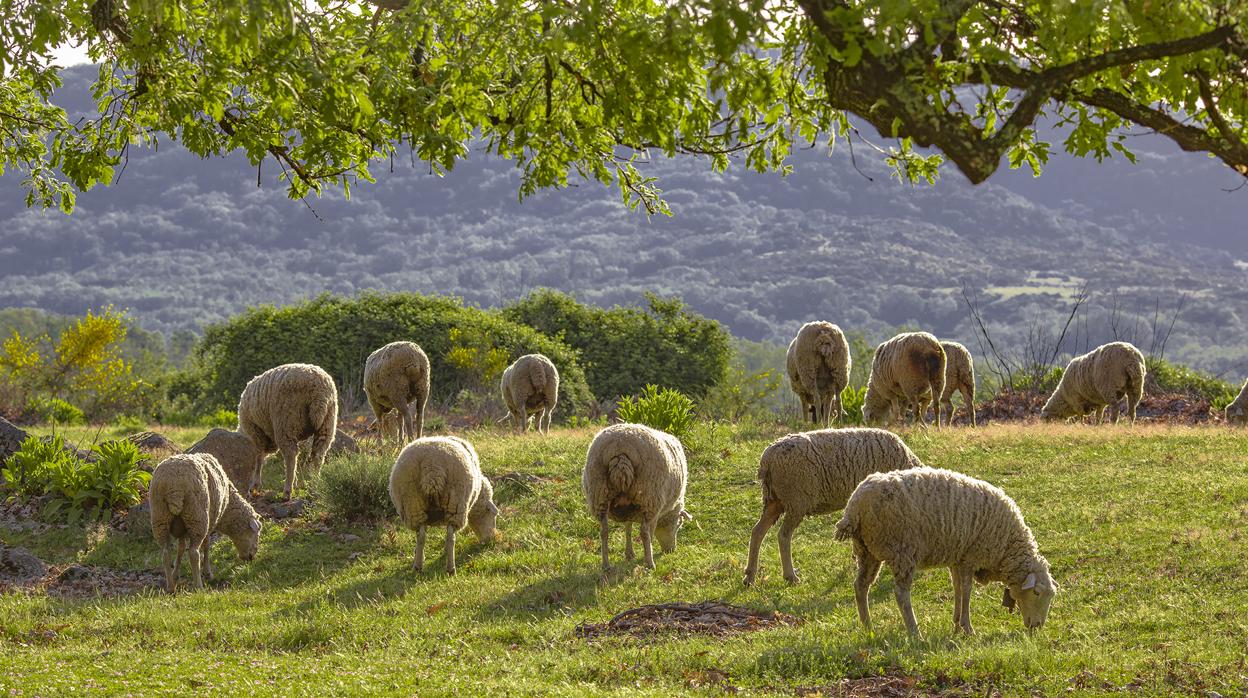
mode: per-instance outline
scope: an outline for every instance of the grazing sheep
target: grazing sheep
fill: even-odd
[[[162,550],[162,562],[168,591],[172,593],[175,589],[183,552],[188,550],[194,589],[202,589],[204,579],[211,579],[210,552],[210,533],[219,532],[232,539],[241,560],[250,561],[256,556],[261,525],[256,513],[230,481],[221,465],[209,454],[181,454],[167,458],[158,465],[151,478],[149,494],[151,527],[154,538]],[[178,540],[177,560],[173,555],[173,538]]]
[[[888,564],[894,577],[896,599],[911,636],[919,633],[909,596],[915,571],[935,567],[949,567],[954,586],[954,628],[973,634],[969,613],[972,579],[984,584],[996,580],[1006,584],[1006,606],[1012,609],[1015,601],[1020,608],[1027,629],[1042,627],[1057,587],[1015,502],[998,487],[953,471],[926,467],[868,475],[852,494],[836,527],[837,540],[852,540],[858,567],[855,592],[860,619],[865,628],[871,629],[867,595],[883,562]]]
[[[408,444],[400,453],[392,469],[389,482],[389,493],[402,522],[417,533],[413,571],[423,570],[426,525],[445,525],[447,529],[445,545],[446,570],[448,574],[456,573],[455,550],[456,533],[469,524],[480,541],[489,542],[495,538],[498,509],[492,501],[493,491],[491,483],[481,473],[478,455],[469,442],[455,436],[438,436],[418,439]]]
[[[337,393],[333,379],[321,368],[308,364],[285,364],[269,370],[253,378],[243,389],[238,410],[239,430],[248,436],[263,457],[277,451],[281,452],[286,468],[285,497],[290,501],[295,483],[299,441],[312,437],[311,456],[318,470],[323,464],[325,455],[336,437],[338,408]],[[252,488],[258,488],[261,481],[261,467],[258,463],[253,474]]]
[[[803,417],[808,417],[813,424],[828,426],[839,416],[841,409],[841,393],[847,385],[851,366],[851,358],[848,344],[842,330],[835,324],[820,321],[805,323],[789,346],[786,358],[786,367],[791,387],[802,403]]]
[[[907,407],[912,408],[915,422],[923,426],[928,405],[943,394],[946,368],[946,355],[940,343],[931,333],[913,332],[900,334],[879,345],[875,351],[863,407],[864,422],[874,425],[889,425]],[[940,426],[938,417],[936,427]]]
[[[405,341],[396,341],[377,349],[367,358],[364,371],[363,383],[370,407],[380,423],[384,415],[394,409],[403,419],[399,429],[399,437],[403,443],[422,437],[426,404],[430,391],[430,363],[425,353],[416,343]],[[413,405],[416,412],[414,425],[412,413]]]
[[[1229,424],[1242,426],[1248,423],[1248,380],[1246,380],[1237,397],[1226,408],[1224,413],[1225,419]]]
[[[952,426],[955,413],[951,397],[955,391],[960,392],[972,426],[976,426],[975,405],[974,401],[976,384],[972,356],[964,345],[951,341],[942,341],[941,346],[946,356],[945,382],[938,407],[937,422],[941,421],[941,409],[946,415],[944,424]]]
[[[1137,406],[1142,398],[1146,371],[1144,357],[1137,348],[1127,342],[1113,342],[1098,347],[1090,352],[1073,358],[1068,364],[1057,387],[1041,410],[1041,417],[1047,421],[1078,417],[1093,413],[1096,425],[1102,423],[1106,407],[1110,407],[1112,421],[1116,423],[1119,416],[1119,399],[1126,397],[1129,422],[1134,425]]]
[[[256,477],[263,455],[256,447],[252,440],[246,434],[221,428],[213,428],[207,435],[187,449],[186,453],[201,453],[213,456],[226,472],[230,480],[240,492],[247,493]]]
[[[521,432],[527,431],[529,415],[537,414],[535,427],[538,432],[549,434],[550,422],[557,403],[559,376],[557,369],[550,359],[540,354],[529,354],[520,357],[504,371],[501,381],[502,394],[516,431]]]
[[[747,586],[754,582],[758,568],[759,549],[766,533],[783,514],[784,518],[778,537],[780,554],[785,579],[791,583],[799,582],[791,557],[791,539],[804,516],[831,513],[841,509],[860,481],[870,473],[923,466],[923,464],[898,436],[885,430],[865,428],[852,428],[815,431],[784,436],[767,447],[761,456],[758,477],[762,487],[763,511],[753,530],[744,581]]]
[[[640,424],[617,424],[601,429],[589,446],[582,484],[590,514],[599,522],[603,570],[610,569],[609,557],[608,519],[626,523],[625,559],[633,559],[632,522],[639,522],[646,568],[655,569],[651,538],[657,534],[662,551],[669,552],[675,550],[677,533],[684,520],[693,518],[683,509],[687,478],[687,465],[683,447],[676,437]]]

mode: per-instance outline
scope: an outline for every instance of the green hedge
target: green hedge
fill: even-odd
[[[648,309],[621,307],[606,309],[581,304],[570,295],[543,288],[502,310],[503,316],[560,339],[579,352],[591,390],[601,400],[640,394],[648,384],[674,389],[700,399],[709,388],[725,378],[731,354],[730,335],[719,323],[689,311],[680,301],[647,294]]]
[[[266,306],[256,307],[224,323],[208,327],[196,349],[197,381],[182,377],[183,387],[196,384],[201,392],[202,409],[233,408],[245,384],[258,373],[284,363],[303,362],[319,365],[333,376],[343,393],[363,401],[362,376],[365,360],[372,351],[392,341],[406,340],[418,343],[431,361],[431,402],[446,404],[463,389],[498,390],[496,384],[486,386],[482,371],[451,363],[449,355],[457,347],[489,354],[489,371],[495,371],[499,359],[508,363],[526,353],[541,353],[551,358],[560,370],[560,414],[567,415],[584,412],[592,399],[575,352],[562,343],[525,326],[478,308],[466,307],[457,299],[402,293],[392,294],[366,293],[350,299],[326,294],[310,301],[281,308]]]

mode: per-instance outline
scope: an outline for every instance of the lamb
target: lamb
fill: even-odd
[[[875,352],[863,407],[864,422],[873,425],[888,425],[897,417],[901,406],[912,407],[915,423],[924,424],[927,407],[935,399],[943,395],[947,360],[944,350],[935,336],[925,332],[912,332],[897,335],[878,346]],[[935,425],[940,428],[939,417]]]
[[[910,589],[916,570],[948,566],[954,585],[954,628],[972,634],[969,607],[973,579],[983,584],[996,580],[1006,584],[1006,607],[1020,606],[1025,626],[1032,631],[1044,624],[1057,587],[1030,531],[1014,501],[997,486],[951,471],[927,467],[868,475],[852,494],[836,527],[837,540],[852,540],[858,568],[855,589],[858,612],[864,628],[871,629],[867,594],[883,563],[888,563],[895,579],[895,596],[910,635],[920,634],[910,601]]]
[[[241,560],[250,561],[256,556],[261,525],[257,514],[230,481],[222,467],[213,456],[206,454],[179,454],[166,459],[159,464],[152,475],[149,493],[151,526],[154,538],[162,550],[162,560],[167,589],[171,594],[175,589],[183,552],[188,550],[194,589],[202,589],[204,579],[211,579],[210,552],[210,533],[219,532],[231,538]],[[173,554],[173,538],[178,539],[176,563]]]
[[[430,363],[425,353],[417,344],[407,341],[396,341],[375,350],[366,360],[363,379],[364,389],[371,408],[380,425],[383,416],[393,410],[401,416],[402,422],[399,429],[399,437],[403,443],[422,437],[426,404],[430,393]],[[416,413],[414,425],[412,413],[413,405]]]
[[[767,447],[761,456],[758,477],[762,487],[763,511],[752,533],[744,582],[748,586],[754,582],[758,568],[758,558],[762,540],[782,514],[785,518],[778,535],[780,555],[785,579],[791,583],[799,582],[791,557],[791,539],[797,527],[805,516],[830,513],[840,510],[860,481],[870,473],[923,466],[921,460],[893,433],[881,429],[851,428],[822,430],[784,436]]]
[[[207,435],[187,449],[186,453],[201,453],[213,456],[225,471],[231,482],[240,492],[247,493],[259,469],[263,456],[246,434],[221,428],[213,428]]]
[[[940,409],[947,414],[945,424],[951,427],[955,413],[952,403],[952,396],[955,391],[960,392],[972,426],[976,426],[976,419],[974,398],[976,384],[972,356],[964,345],[953,341],[942,341],[941,346],[946,356],[945,382],[938,409],[937,422],[941,421]]]
[[[529,415],[537,414],[535,427],[539,434],[543,432],[549,434],[550,422],[557,403],[559,376],[557,369],[550,359],[540,354],[529,354],[520,357],[504,371],[501,381],[502,394],[516,431],[523,433],[527,431]]]
[[[655,569],[651,538],[657,534],[661,548],[667,554],[675,549],[678,530],[686,519],[693,519],[683,508],[687,479],[687,465],[683,446],[675,436],[643,425],[625,423],[606,427],[597,434],[589,446],[582,484],[589,512],[599,523],[603,571],[610,570],[609,553],[608,519],[626,523],[625,559],[633,559],[632,522],[639,522],[645,567]]]
[[[1242,426],[1248,423],[1248,380],[1246,380],[1237,397],[1226,408],[1224,414],[1226,422],[1233,425],[1238,425]]]
[[[820,321],[806,323],[789,345],[786,360],[786,367],[791,387],[801,402],[803,417],[808,417],[813,424],[828,426],[839,416],[841,409],[841,393],[847,385],[852,362],[848,344],[842,330],[835,324]]]
[[[1142,398],[1146,371],[1144,357],[1137,348],[1127,342],[1113,342],[1098,347],[1090,352],[1073,358],[1068,364],[1056,389],[1042,408],[1041,415],[1044,420],[1049,421],[1083,416],[1093,412],[1096,425],[1102,423],[1106,407],[1111,407],[1111,420],[1116,423],[1119,416],[1119,400],[1126,395],[1129,423],[1134,424],[1138,404]]]
[[[322,466],[327,452],[336,437],[338,408],[337,393],[333,379],[322,369],[313,365],[295,363],[275,367],[253,378],[243,389],[238,409],[239,430],[249,436],[262,458],[276,451],[281,452],[286,468],[285,497],[290,501],[295,483],[299,441],[312,437],[311,456],[318,469]],[[258,489],[261,479],[261,468],[258,463],[253,476],[252,487]]]
[[[490,481],[481,474],[478,454],[468,441],[454,436],[439,436],[418,439],[408,444],[400,453],[392,469],[389,482],[390,497],[403,524],[417,532],[413,571],[423,571],[426,530],[427,525],[445,525],[447,530],[445,545],[446,571],[452,575],[456,573],[455,542],[457,532],[469,524],[479,540],[488,543],[495,539],[498,509],[493,502],[493,490]]]

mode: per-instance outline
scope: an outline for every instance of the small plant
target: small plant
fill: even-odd
[[[0,474],[6,487],[19,495],[28,496],[37,496],[44,493],[45,473],[47,467],[61,467],[61,461],[78,460],[65,447],[63,437],[56,435],[45,441],[38,437],[30,436],[25,439],[17,451],[10,455],[6,460]]]
[[[640,397],[627,397],[621,400],[618,410],[619,417],[624,421],[643,424],[679,437],[687,433],[694,421],[695,404],[690,398],[673,389],[661,389],[651,384],[646,386]]]
[[[386,459],[373,454],[360,453],[328,460],[320,472],[313,476],[308,486],[310,494],[334,519],[346,521],[357,520],[377,521],[394,516],[394,508],[389,495],[389,479],[392,463]]]
[[[17,452],[10,456],[0,474],[9,488],[24,496],[52,495],[53,499],[44,507],[43,515],[50,518],[64,513],[70,524],[76,523],[85,514],[93,511],[100,518],[113,509],[138,503],[151,475],[139,467],[141,456],[136,445],[126,440],[104,442],[93,447],[95,461],[85,461],[66,448],[63,438],[57,435],[46,441],[33,436],[26,439]]]
[[[57,398],[31,398],[26,405],[26,412],[42,422],[48,422],[63,425],[77,425],[85,423],[85,415],[82,410],[64,400]]]
[[[843,391],[841,397],[841,413],[838,419],[838,423],[862,425],[863,421],[862,408],[865,402],[867,387],[856,388],[846,387]]]

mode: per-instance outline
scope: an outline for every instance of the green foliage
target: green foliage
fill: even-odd
[[[140,501],[143,490],[150,481],[150,474],[140,468],[142,457],[136,445],[126,440],[105,441],[93,447],[94,461],[83,460],[67,449],[63,437],[56,435],[46,441],[33,436],[26,439],[18,450],[8,458],[1,473],[7,487],[24,496],[53,495],[43,514],[49,517],[64,514],[71,525],[89,513],[101,519],[115,508],[130,506]]]
[[[699,412],[709,418],[736,421],[748,415],[757,416],[767,413],[770,399],[776,395],[783,379],[780,371],[771,369],[754,372],[749,372],[735,359],[725,378],[711,387],[699,402]]]
[[[233,429],[238,426],[238,417],[236,412],[228,409],[220,408],[205,417],[200,423],[205,426],[214,427],[220,427]]]
[[[865,386],[855,388],[851,386],[844,389],[841,395],[841,403],[842,407],[841,414],[838,419],[838,424],[863,425],[863,419],[862,408],[864,404],[867,390]]]
[[[147,420],[137,416],[131,415],[123,415],[112,421],[113,432],[123,435],[131,433],[135,433],[146,430],[148,424]]]
[[[28,402],[26,408],[26,414],[42,422],[49,422],[62,425],[76,425],[86,423],[85,415],[82,410],[60,398],[31,398]]]
[[[643,424],[679,437],[687,434],[695,419],[695,402],[675,389],[660,389],[654,385],[647,385],[638,397],[629,396],[622,399],[617,412],[620,419],[626,422]]]
[[[1028,370],[1018,372],[1009,376],[1009,388],[1015,392],[1030,392],[1051,393],[1060,382],[1065,368],[1061,366],[1046,367],[1042,366],[1035,366]]]
[[[479,390],[492,369],[501,362],[503,366],[524,354],[541,353],[551,358],[560,371],[560,414],[564,416],[585,410],[592,400],[575,352],[535,330],[486,311],[463,305],[455,299],[407,294],[365,293],[351,299],[326,294],[310,301],[277,309],[267,305],[252,309],[228,321],[208,327],[195,357],[202,376],[179,379],[179,386],[202,387],[203,392],[195,401],[199,408],[234,407],[245,384],[255,375],[283,363],[304,362],[320,365],[336,380],[345,399],[363,402],[362,373],[365,360],[372,351],[394,340],[415,341],[427,353],[431,364],[431,402],[447,403],[465,389]],[[485,349],[488,365],[478,366],[475,358],[463,364],[465,352]]]
[[[671,388],[698,398],[726,376],[731,351],[729,334],[719,323],[691,312],[680,301],[647,294],[648,308],[617,307],[604,309],[578,303],[573,296],[545,288],[502,310],[503,316],[561,340],[579,352],[591,390],[600,401],[639,393],[648,383]]]
[[[1146,364],[1147,375],[1145,388],[1151,393],[1179,393],[1210,400],[1212,410],[1223,410],[1237,395],[1239,387],[1208,374],[1189,367],[1172,363],[1164,359],[1147,359]]]
[[[394,461],[375,454],[357,453],[329,459],[319,472],[313,475],[308,485],[309,493],[333,519],[339,521],[379,521],[395,516],[394,506],[389,494],[389,477]]]

